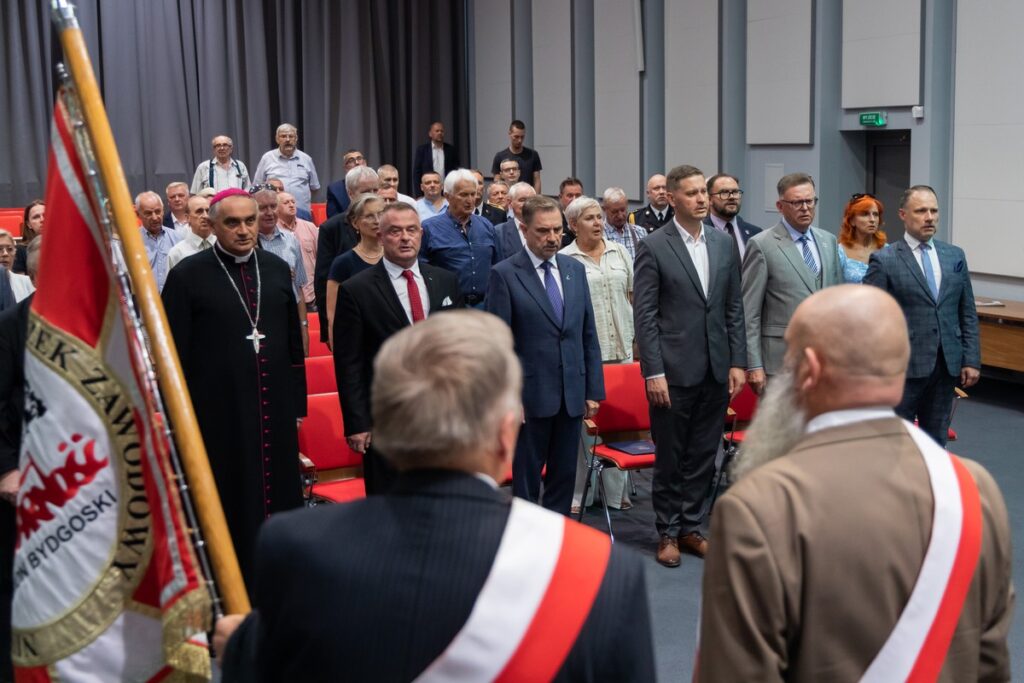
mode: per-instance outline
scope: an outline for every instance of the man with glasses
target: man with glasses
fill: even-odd
[[[674,208],[670,205],[668,197],[666,176],[660,173],[651,176],[647,183],[646,193],[649,199],[649,205],[630,213],[628,222],[642,228],[649,234],[674,218]]]
[[[285,190],[295,196],[297,207],[301,210],[310,211],[312,194],[321,188],[313,159],[306,153],[297,147],[299,139],[298,130],[293,124],[283,123],[277,128],[275,139],[278,147],[268,151],[261,157],[252,180],[254,184],[266,183],[270,177],[282,179]]]
[[[710,203],[708,216],[704,220],[705,224],[729,235],[733,239],[739,258],[737,262],[741,263],[746,251],[746,244],[754,236],[762,232],[762,228],[747,222],[739,216],[742,200],[743,191],[739,186],[739,178],[725,173],[720,173],[711,177],[707,183]]]
[[[762,394],[768,379],[782,371],[786,346],[784,334],[795,309],[807,297],[823,288],[843,282],[836,236],[812,226],[817,202],[816,190],[813,178],[805,173],[793,173],[782,177],[777,184],[778,199],[775,205],[782,216],[779,223],[755,236],[747,244],[742,270],[742,288],[747,340],[747,379],[755,393]]]
[[[200,163],[197,168],[191,186],[191,194],[197,194],[205,188],[212,188],[217,192],[232,187],[247,190],[250,184],[248,171],[244,163],[232,157],[233,145],[231,138],[225,135],[220,135],[213,138],[211,142],[213,157]]]
[[[351,200],[346,188],[344,174],[343,178],[333,182],[327,188],[327,202],[326,212],[328,218],[347,211]],[[350,149],[343,155],[343,165],[345,174],[357,166],[367,166],[367,162],[363,153],[355,149]]]

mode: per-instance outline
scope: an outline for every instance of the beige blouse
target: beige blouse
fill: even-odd
[[[585,266],[595,317],[595,324],[604,362],[631,360],[634,336],[633,311],[629,296],[633,289],[633,263],[628,251],[621,245],[604,239],[605,250],[598,261],[582,252],[575,241],[559,252],[578,260]]]

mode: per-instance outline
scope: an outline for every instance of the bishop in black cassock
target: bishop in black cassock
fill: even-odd
[[[241,568],[248,587],[253,588],[252,563],[258,528],[270,514],[302,506],[296,420],[306,414],[306,394],[303,351],[299,321],[289,266],[276,255],[256,248],[255,203],[247,197],[230,195],[215,216],[218,245],[187,258],[170,271],[162,297]],[[217,225],[231,213],[244,214],[233,223],[234,229]],[[244,224],[251,204],[253,221],[251,240]]]

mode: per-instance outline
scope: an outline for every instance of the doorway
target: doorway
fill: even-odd
[[[902,223],[898,216],[898,204],[900,195],[910,184],[910,174],[911,130],[879,130],[866,132],[866,180],[865,185],[868,192],[879,199],[885,205],[884,230],[890,243],[902,238],[904,232]]]

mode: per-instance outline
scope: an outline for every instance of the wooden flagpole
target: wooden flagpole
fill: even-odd
[[[163,400],[174,425],[177,443],[217,584],[227,613],[244,614],[251,610],[235,552],[175,346],[169,331],[166,316],[137,225],[137,219],[104,106],[84,40],[72,7],[67,0],[52,0],[53,14],[69,71],[81,103],[83,116],[92,143],[99,172],[106,190],[114,225],[120,238],[138,307],[141,312],[150,341]]]

